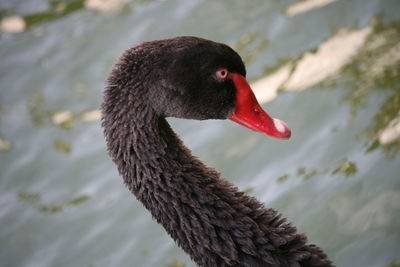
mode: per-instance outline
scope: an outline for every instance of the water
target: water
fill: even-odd
[[[48,2],[44,0],[26,1],[0,0],[1,18],[14,14],[22,16],[26,22],[26,29],[20,33],[0,33],[0,149],[0,266],[195,266],[127,190],[107,154],[99,121],[85,121],[86,112],[98,109],[106,77],[117,57],[127,48],[142,41],[182,35],[194,35],[227,43],[234,47],[246,61],[249,80],[257,82],[289,65],[290,72],[274,87],[271,81],[255,91],[260,96],[269,89],[275,93],[264,106],[270,114],[287,122],[292,129],[293,137],[288,141],[280,141],[253,132],[227,121],[194,121],[170,119],[171,124],[197,156],[221,172],[222,176],[281,212],[315,243],[324,249],[337,266],[397,266],[400,262],[400,168],[399,160],[400,60],[400,2],[377,0],[319,1],[324,5],[309,9],[299,8],[294,1],[131,1],[115,12],[101,12],[86,8],[84,1]],[[312,55],[316,56],[322,67],[305,64]],[[332,49],[325,58],[323,53],[326,42]],[[347,36],[355,36],[354,42],[346,43]],[[290,82],[296,75],[300,82]]]

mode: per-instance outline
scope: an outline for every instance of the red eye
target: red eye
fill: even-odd
[[[216,72],[217,79],[218,78],[222,80],[227,78],[228,77],[228,73],[229,73],[227,69],[225,68],[221,69]]]

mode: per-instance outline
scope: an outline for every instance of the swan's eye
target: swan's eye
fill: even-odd
[[[221,69],[219,69],[216,73],[217,78],[223,80],[227,78],[228,77],[228,73],[229,73],[227,69],[225,68]]]

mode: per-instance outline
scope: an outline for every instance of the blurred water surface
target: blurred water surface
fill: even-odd
[[[272,97],[265,98],[263,106],[271,114],[286,121],[292,128],[293,136],[288,142],[272,139],[226,121],[194,121],[170,119],[171,124],[197,156],[221,172],[222,176],[281,212],[315,243],[324,249],[337,266],[397,266],[400,262],[400,111],[400,2],[395,0],[281,1],[206,1],[202,0],[140,1],[119,1],[112,11],[93,9],[92,1],[0,0],[0,19],[15,15],[25,23],[19,33],[7,33],[3,22],[0,40],[0,266],[195,266],[125,187],[106,151],[100,123],[96,118],[105,79],[113,64],[125,49],[143,41],[183,35],[194,35],[226,43],[235,48],[246,61],[249,80],[257,82],[267,77],[273,77],[255,91],[261,96],[273,88]]]

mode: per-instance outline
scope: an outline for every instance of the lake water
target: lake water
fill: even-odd
[[[0,266],[195,266],[125,187],[107,153],[96,111],[101,103],[104,81],[113,64],[125,49],[143,41],[183,35],[194,35],[226,43],[235,48],[245,60],[249,78],[265,108],[270,114],[287,122],[292,130],[292,138],[286,142],[247,130],[229,121],[195,121],[170,119],[171,124],[194,154],[222,173],[225,178],[280,212],[314,243],[319,245],[337,266],[400,266],[400,0],[386,0],[240,1],[171,0],[167,1],[115,1],[111,11],[94,9],[95,1],[0,0],[0,16],[2,20],[0,40]],[[17,15],[11,28],[5,20],[12,15]]]

